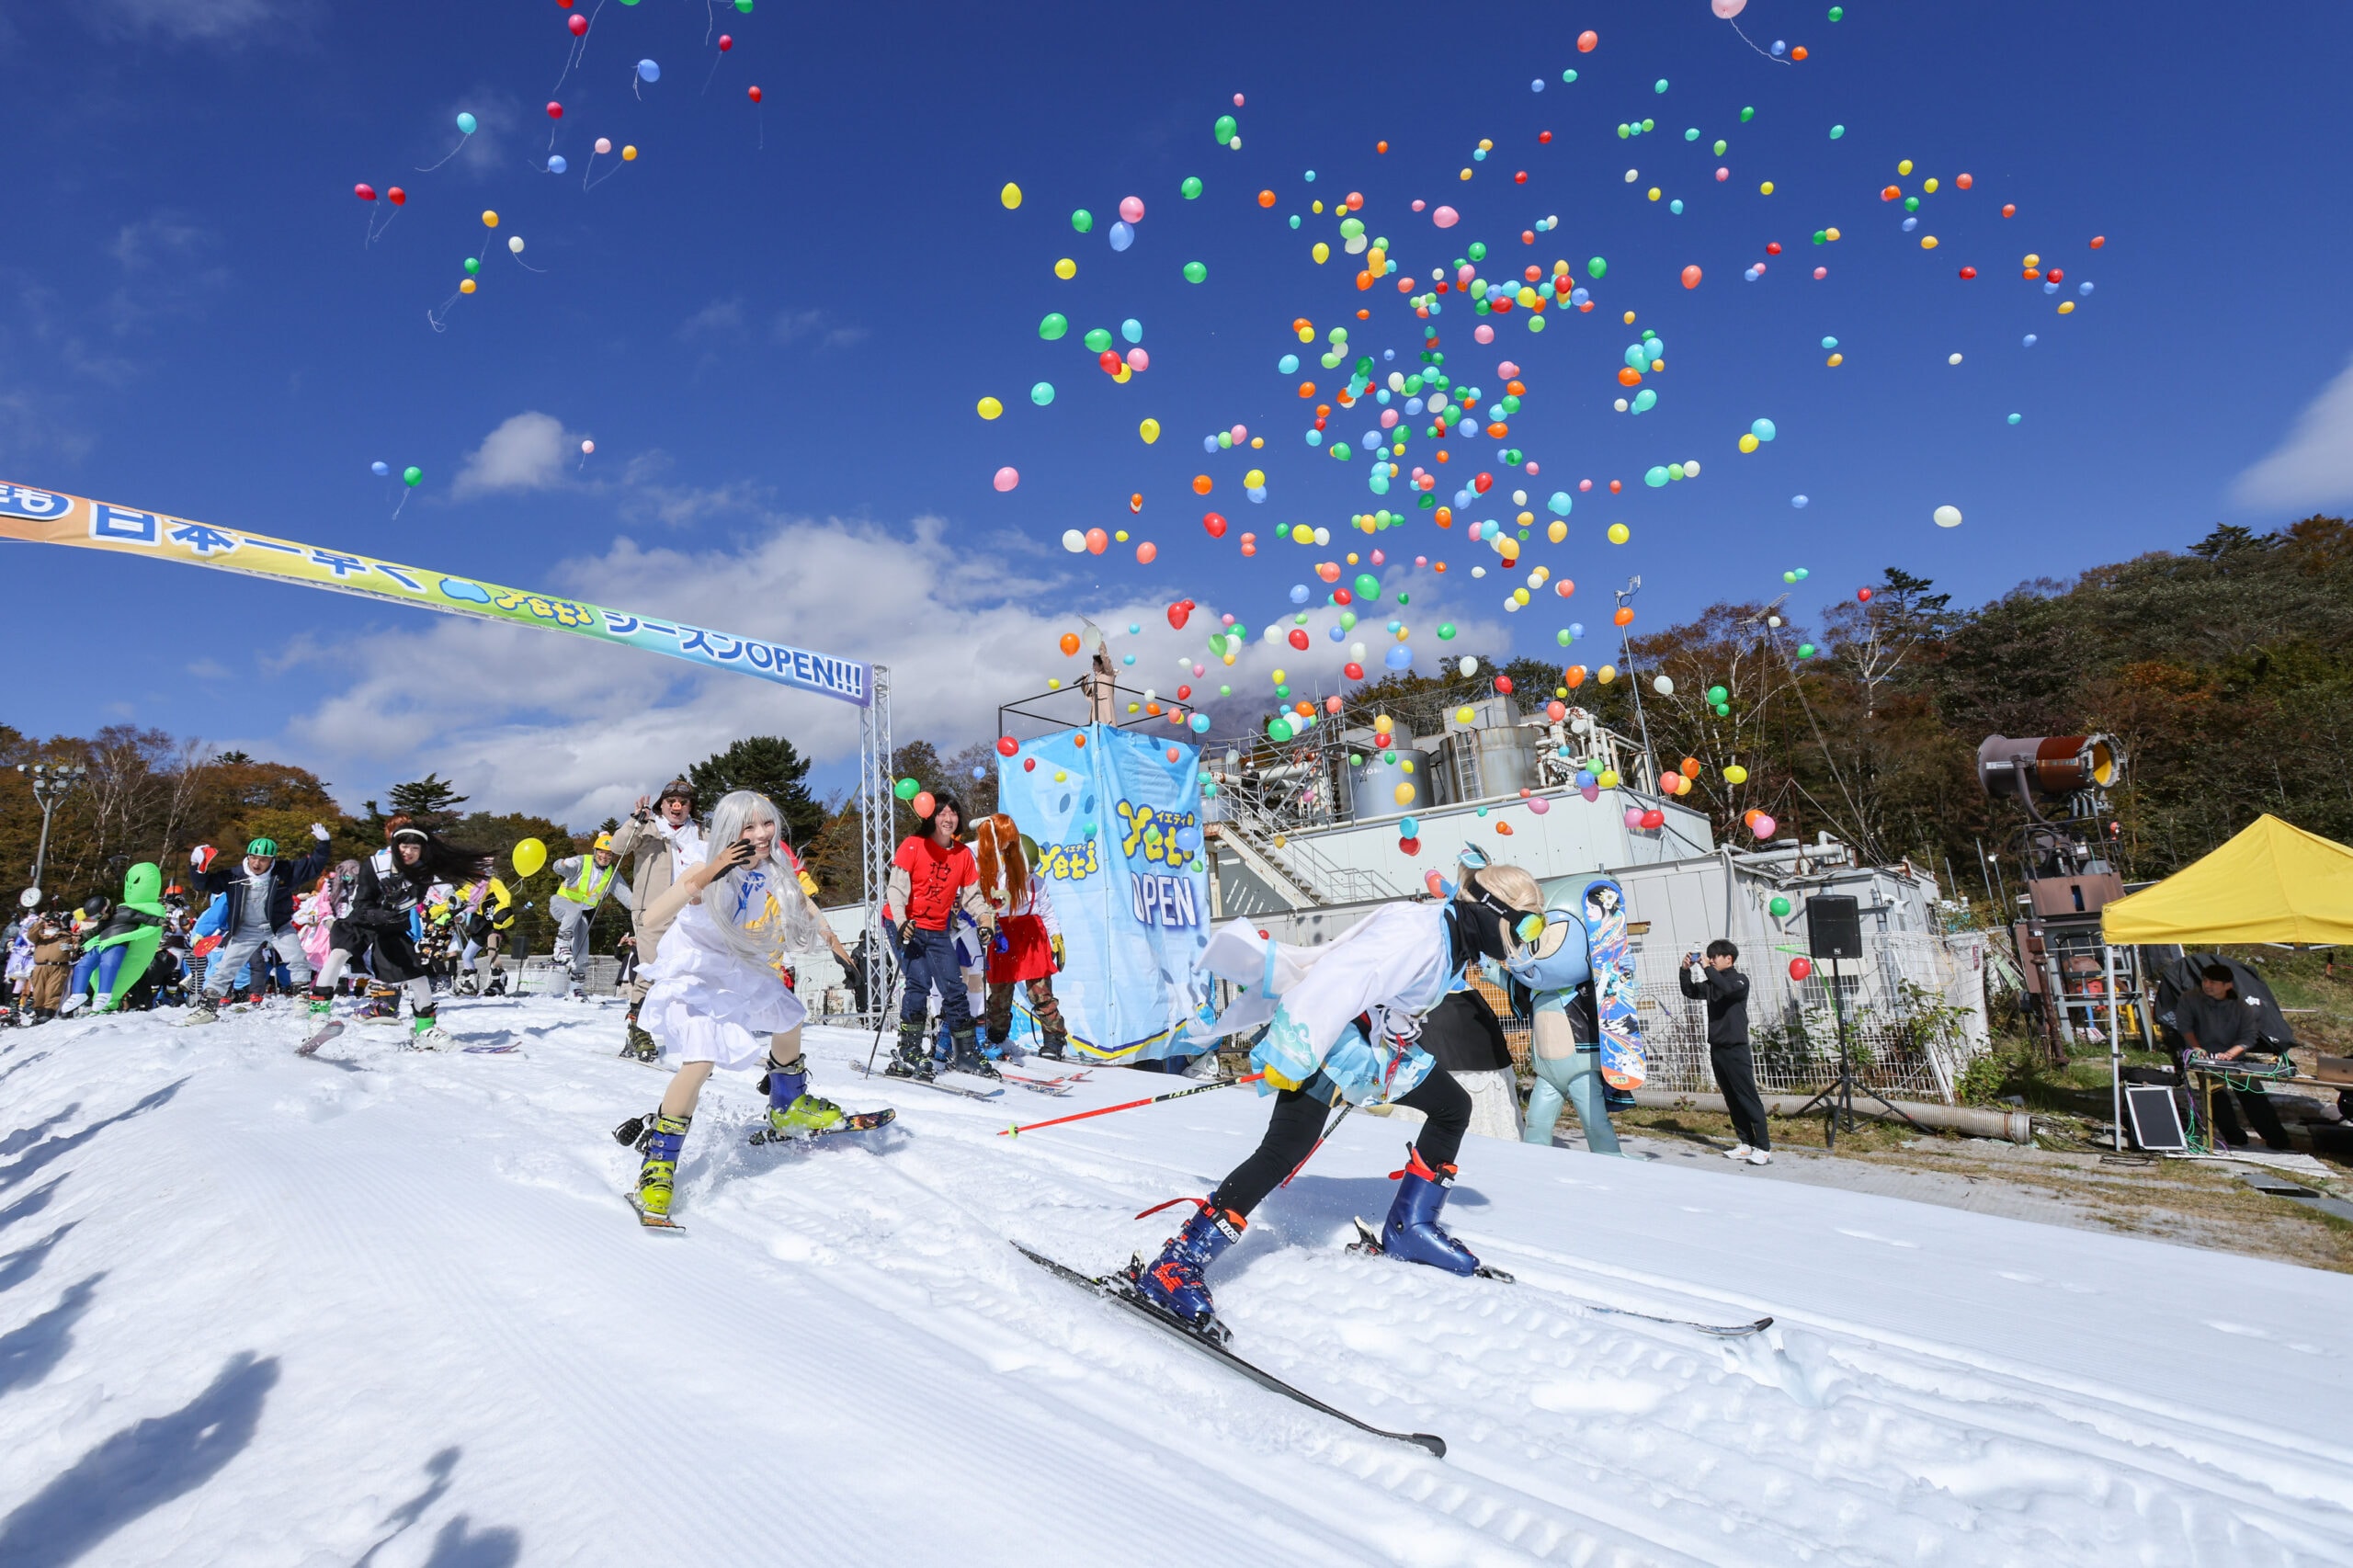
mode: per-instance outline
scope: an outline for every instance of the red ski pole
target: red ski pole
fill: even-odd
[[[1016,1125],[1001,1131],[997,1135],[1008,1136],[1159,1103],[1228,1086],[1255,1082],[1266,1076],[1262,1071],[1240,1077],[1222,1079],[1191,1087],[1108,1107],[1024,1125]]]

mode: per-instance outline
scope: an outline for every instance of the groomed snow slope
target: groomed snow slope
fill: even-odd
[[[1012,1090],[985,1105],[853,1074],[868,1038],[813,1030],[816,1087],[852,1108],[897,1105],[893,1129],[782,1152],[744,1146],[756,1107],[748,1080],[716,1081],[690,1137],[678,1200],[685,1237],[642,1233],[622,1199],[636,1164],[608,1130],[654,1103],[665,1077],[617,1057],[618,1012],[540,1000],[451,1004],[458,1045],[520,1041],[515,1054],[402,1053],[395,1031],[354,1026],[314,1062],[290,1054],[303,1027],[286,1011],[183,1030],[165,1013],[0,1035],[0,1562],[494,1568],[504,1564],[1579,1562],[2253,1565],[2353,1561],[2353,1279],[2275,1264],[1843,1193],[1472,1140],[1449,1219],[1518,1285],[1466,1280],[1341,1251],[1350,1215],[1383,1213],[1404,1130],[1360,1115],[1265,1210],[1214,1280],[1238,1350],[1372,1423],[1446,1437],[1449,1460],[1358,1434],[1267,1392],[1021,1259],[1007,1238],[1101,1269],[1168,1233],[1137,1210],[1206,1187],[1256,1142],[1264,1107],[1241,1088],[1010,1140],[1001,1127],[1176,1086],[1158,1075],[1106,1071],[1064,1101]],[[1776,1330],[1733,1343],[1585,1310],[1587,1302],[1730,1323],[1770,1312]]]

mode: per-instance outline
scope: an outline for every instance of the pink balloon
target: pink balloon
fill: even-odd
[[[1751,820],[1752,830],[1756,837],[1760,840],[1769,839],[1779,824],[1770,815],[1760,812]]]
[[[1827,270],[1826,267],[1817,267],[1813,272],[1813,276],[1816,280],[1826,279]]]
[[[994,487],[1000,493],[1009,492],[1016,488],[1019,482],[1019,476],[1017,470],[1009,466],[999,468],[994,478]]]
[[[1518,377],[1520,373],[1520,369],[1514,360],[1505,359],[1498,364],[1497,374],[1504,379],[1508,380]]]
[[[1530,813],[1540,816],[1548,813],[1551,808],[1551,802],[1545,798],[1539,796],[1529,798],[1528,804]]]
[[[1144,215],[1144,205],[1139,197],[1131,196],[1122,199],[1119,209],[1122,219],[1131,224],[1141,221]]]
[[[1434,224],[1440,229],[1454,227],[1460,221],[1460,214],[1449,206],[1441,205],[1436,209],[1432,214]]]
[[[1624,810],[1622,814],[1625,826],[1630,829],[1638,829],[1642,826],[1643,812],[1642,809],[1630,807]]]
[[[595,150],[599,155],[610,153],[612,144],[608,138],[599,137],[595,143]]]
[[[1589,478],[1579,481],[1579,493],[1589,493],[1593,486],[1593,482]]]
[[[1149,369],[1150,358],[1146,350],[1141,347],[1130,348],[1124,360],[1132,371],[1142,372]]]
[[[1579,792],[1583,799],[1589,803],[1597,802],[1600,792],[1598,785],[1587,785],[1580,788]]]
[[[1248,438],[1246,426],[1237,424],[1229,432],[1233,445],[1239,447],[1245,445]]]
[[[1730,20],[1740,15],[1745,8],[1747,0],[1711,0],[1711,8],[1716,17]]]
[[[1411,205],[1411,210],[1416,212],[1426,210],[1426,202],[1421,199],[1415,199]]]
[[[1233,103],[1235,108],[1245,107],[1245,97],[1243,94],[1237,93],[1233,96]]]
[[[1495,335],[1492,325],[1483,323],[1474,328],[1473,335],[1475,341],[1483,346],[1493,343]]]

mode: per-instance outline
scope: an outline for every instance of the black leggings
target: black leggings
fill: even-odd
[[[1277,1095],[1268,1127],[1257,1149],[1227,1176],[1212,1197],[1213,1204],[1247,1217],[1265,1198],[1293,1173],[1313,1149],[1324,1128],[1330,1107],[1304,1090],[1286,1090]],[[1423,1112],[1427,1119],[1415,1144],[1426,1165],[1436,1170],[1453,1165],[1469,1125],[1472,1106],[1470,1096],[1444,1068],[1434,1067],[1421,1084],[1393,1102]]]

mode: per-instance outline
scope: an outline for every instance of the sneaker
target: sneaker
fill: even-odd
[[[102,991],[96,994],[92,1006],[93,1012],[103,1013],[108,1011],[112,1005],[113,999],[111,993]]]
[[[1768,1165],[1771,1162],[1771,1155],[1769,1152],[1761,1150],[1750,1150],[1747,1154],[1746,1163],[1752,1165]]]
[[[189,1008],[185,1022],[189,1025],[210,1024],[218,1021],[218,1013],[210,999],[200,1000]]]
[[[1724,1157],[1736,1162],[1747,1160],[1755,1153],[1748,1144],[1739,1143],[1733,1148],[1724,1152]]]

